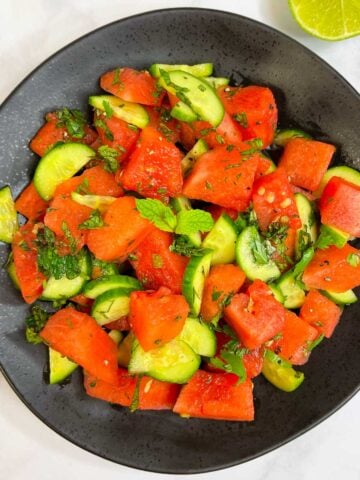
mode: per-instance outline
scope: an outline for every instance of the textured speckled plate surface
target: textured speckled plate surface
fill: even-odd
[[[76,41],[53,56],[27,77],[2,106],[0,119],[1,143],[0,184],[10,184],[15,194],[19,193],[32,176],[37,159],[27,148],[28,142],[42,123],[45,112],[64,106],[84,109],[89,94],[98,91],[98,76],[108,69],[121,65],[143,68],[154,62],[179,63],[214,62],[217,75],[230,76],[237,82],[246,81],[270,86],[274,91],[280,111],[280,124],[298,126],[312,133],[319,139],[328,140],[337,145],[336,161],[359,167],[360,139],[357,128],[360,124],[360,98],[342,77],[315,55],[291,39],[270,28],[249,19],[228,13],[195,9],[174,9],[152,12],[122,20],[102,28]],[[241,463],[281,445],[315,425],[336,410],[360,388],[360,351],[359,304],[347,308],[331,341],[325,341],[313,352],[311,360],[303,369],[307,378],[302,387],[292,394],[281,393],[261,378],[255,380],[256,418],[253,423],[238,423],[183,419],[168,412],[130,412],[87,397],[83,391],[80,371],[74,374],[71,383],[65,386],[48,386],[43,382],[42,373],[46,362],[45,347],[28,345],[24,339],[23,322],[27,309],[2,269],[0,280],[0,361],[2,370],[19,396],[35,414],[53,429],[74,443],[96,454],[119,463],[147,470],[172,473],[192,473],[212,470]],[[5,260],[8,250],[1,244],[1,261]]]

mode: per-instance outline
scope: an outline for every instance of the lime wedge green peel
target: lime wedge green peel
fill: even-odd
[[[321,39],[332,41],[343,40],[360,34],[360,0],[289,0],[289,6],[294,17],[300,27],[310,34]]]

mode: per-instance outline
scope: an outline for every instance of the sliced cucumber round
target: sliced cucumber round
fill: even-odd
[[[350,167],[346,166],[334,166],[336,167],[329,168],[324,175],[321,181],[318,189],[313,193],[316,198],[320,197],[326,185],[331,178],[335,176],[343,179],[360,187],[360,172]]]
[[[182,211],[187,211],[192,209],[191,204],[188,198],[182,196],[180,197],[172,198],[171,200],[171,204],[174,209],[176,213],[178,213]],[[201,245],[201,235],[199,231],[186,236],[191,245],[198,247]]]
[[[89,146],[78,143],[66,143],[54,147],[40,159],[35,172],[33,181],[36,189],[41,197],[46,201],[50,200],[53,196],[57,186],[73,176],[95,156],[95,152]]]
[[[172,117],[180,121],[183,121],[189,123],[196,121],[198,118],[197,114],[185,103],[181,101],[180,101],[171,109],[170,114]]]
[[[190,74],[184,71],[178,70],[163,73],[159,80],[159,85],[188,105],[198,116],[202,120],[207,121],[214,127],[218,126],[221,122],[224,116],[224,108],[220,99],[217,95],[215,90],[205,81]]]
[[[229,78],[221,77],[216,77],[209,76],[204,78],[204,80],[208,83],[216,90],[216,89],[221,87],[226,86],[230,83],[230,79]]]
[[[100,95],[96,96],[89,96],[88,103],[93,107],[102,111],[111,110],[114,117],[118,118],[128,123],[136,126],[142,129],[148,125],[149,121],[148,113],[142,105],[135,103],[126,101],[111,95]]]
[[[109,196],[91,195],[82,195],[76,192],[71,192],[71,198],[77,203],[86,206],[90,208],[99,210],[103,213],[116,199],[116,197]]]
[[[85,250],[79,260],[80,274],[76,277],[72,279],[65,277],[58,279],[52,276],[46,282],[41,297],[42,300],[50,301],[63,300],[70,298],[80,293],[83,287],[90,277],[91,271],[91,262],[89,254]]]
[[[18,228],[17,212],[16,211],[15,204],[13,200],[11,190],[9,186],[6,186],[0,189],[0,241],[7,243],[11,243],[16,232]]]
[[[89,298],[94,299],[98,297],[105,292],[109,290],[113,290],[117,288],[125,289],[129,292],[142,289],[140,282],[136,279],[130,276],[122,275],[110,275],[106,276],[103,276],[89,282],[83,288],[82,292],[85,296]]]
[[[161,76],[161,70],[166,72],[170,72],[175,70],[179,70],[190,73],[196,77],[207,77],[213,74],[213,63],[202,63],[202,64],[190,65],[183,64],[178,65],[166,64],[154,64],[150,66],[149,71],[153,77],[158,78]]]
[[[284,297],[284,302],[282,302],[285,308],[291,309],[300,308],[304,302],[305,298],[305,291],[301,288],[296,280],[292,271],[289,271],[284,274],[278,281],[276,285],[281,292]]]
[[[186,176],[192,168],[198,158],[209,150],[208,146],[204,140],[203,139],[199,139],[195,144],[192,149],[188,152],[182,160],[181,163],[182,170],[184,175]]]
[[[134,346],[128,368],[130,374],[145,374],[159,380],[173,383],[182,384],[187,382],[200,366],[200,356],[194,352],[188,344],[179,338],[175,338],[161,347],[154,349],[145,352],[137,342]]]
[[[303,131],[299,129],[278,129],[276,132],[273,143],[278,146],[284,147],[289,141],[295,138],[306,138],[311,139],[312,137],[310,135]]]
[[[358,299],[356,295],[353,291],[354,290],[347,290],[347,291],[339,293],[330,291],[321,291],[321,293],[328,297],[328,298],[334,302],[339,305],[347,305],[351,304],[356,303]]]
[[[262,369],[262,373],[268,381],[281,390],[288,392],[291,392],[295,390],[301,385],[305,378],[303,373],[292,368],[291,364],[280,357],[270,350],[266,350],[265,353]]]
[[[279,302],[283,304],[284,304],[285,300],[285,298],[279,287],[274,284],[269,284],[271,285],[268,285],[273,294],[274,298]]]
[[[302,224],[301,228],[297,230],[296,234],[295,253],[297,260],[301,257],[304,248],[303,244],[304,240],[307,241],[307,247],[314,245],[317,239],[318,229],[315,214],[313,203],[309,201],[307,197],[300,193],[295,193],[295,200],[300,219]]]
[[[330,245],[334,245],[339,248],[343,248],[350,239],[350,234],[347,233],[333,226],[322,224],[320,228],[320,233],[316,244],[317,248],[324,249],[330,246]]]
[[[203,241],[202,246],[213,251],[211,262],[211,265],[226,264],[234,262],[235,258],[235,248],[238,235],[238,231],[234,223],[226,213],[223,213],[217,220],[214,225]]]
[[[129,314],[130,294],[129,290],[125,288],[117,288],[106,291],[97,297],[92,307],[91,315],[97,322],[101,326],[116,320]]]
[[[196,353],[202,356],[211,357],[215,355],[216,351],[216,336],[213,330],[209,326],[209,325],[194,318],[187,318],[187,319],[181,332],[179,338],[188,344],[194,351]]]
[[[182,292],[190,307],[191,314],[197,317],[200,311],[204,287],[206,277],[208,276],[211,264],[212,252],[213,251],[205,250],[202,256],[195,256],[191,258],[185,270],[183,278],[182,288]]]
[[[59,383],[63,381],[70,375],[71,375],[78,366],[77,364],[73,362],[69,359],[50,347],[49,348],[49,384],[55,384]]]
[[[238,264],[244,271],[247,277],[251,280],[259,279],[265,282],[269,282],[280,277],[280,271],[276,264],[271,259],[266,256],[261,263],[257,262],[254,252],[256,252],[258,248],[262,248],[263,244],[260,235],[255,226],[248,226],[241,231],[236,244],[236,261]]]

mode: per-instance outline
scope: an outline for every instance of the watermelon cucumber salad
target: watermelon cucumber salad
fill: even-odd
[[[260,374],[283,392],[292,392],[302,384],[305,375],[297,368],[308,361],[312,350],[332,335],[345,305],[358,301],[353,289],[360,284],[360,253],[350,242],[360,235],[360,172],[346,166],[330,166],[336,147],[317,140],[297,128],[277,129],[277,106],[271,89],[261,86],[231,86],[227,78],[214,77],[211,62],[192,66],[156,64],[141,72],[127,66],[104,73],[99,80],[104,94],[90,96],[88,101],[95,114],[89,124],[80,111],[65,108],[47,114],[45,123],[30,142],[30,149],[40,157],[32,181],[14,201],[9,185],[0,189],[0,239],[12,245],[6,268],[14,284],[31,310],[25,322],[26,339],[33,344],[44,343],[49,351],[49,384],[63,382],[76,368],[82,368],[87,395],[132,409],[169,409],[182,416],[225,420],[248,421],[254,420],[253,381]]]

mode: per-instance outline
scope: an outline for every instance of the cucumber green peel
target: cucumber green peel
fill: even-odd
[[[90,96],[88,102],[92,106],[97,109],[102,111],[106,111],[106,108],[111,111],[112,115],[128,123],[136,126],[142,129],[148,125],[149,121],[149,117],[147,112],[143,106],[135,103],[126,101],[111,95],[100,95],[98,96]]]
[[[54,147],[40,159],[34,174],[34,185],[39,194],[44,200],[49,201],[53,196],[58,185],[72,177],[94,157],[96,152],[86,145],[78,143],[65,143]]]
[[[13,200],[11,190],[9,186],[6,186],[0,189],[0,241],[7,243],[11,243],[16,232],[18,228],[17,211],[16,213],[15,204]]]
[[[305,378],[303,373],[293,369],[290,363],[284,360],[280,357],[270,350],[266,350],[263,363],[262,372],[266,379],[276,387],[286,392],[291,392],[297,389],[301,385]]]

